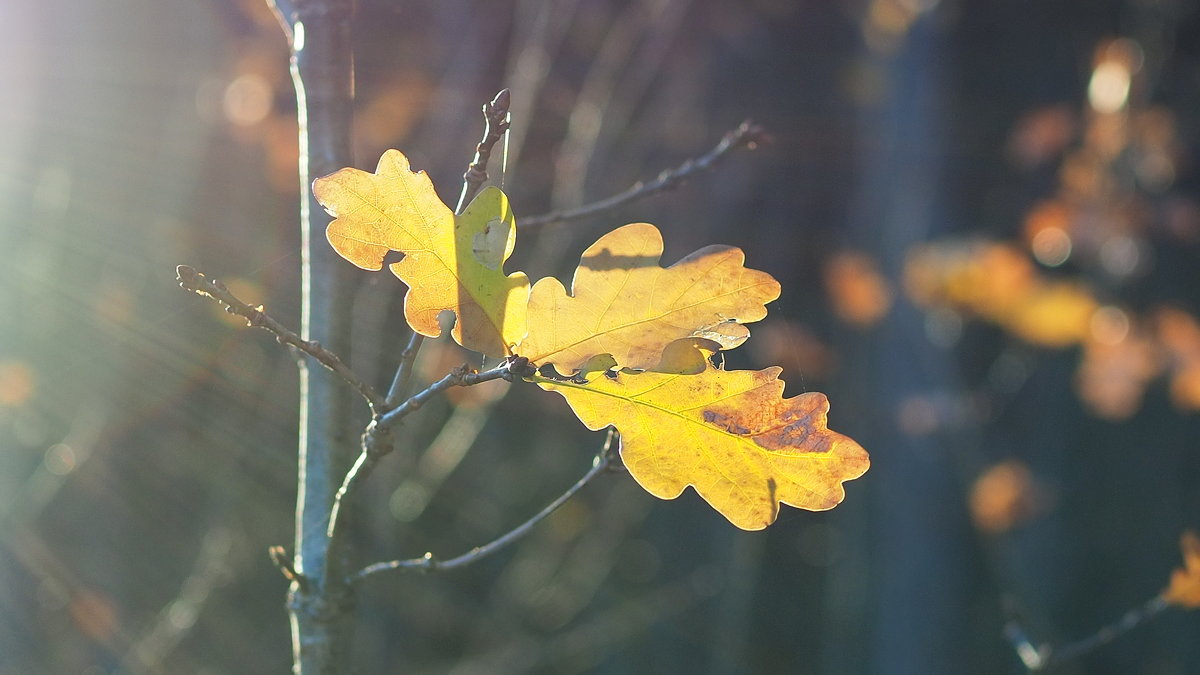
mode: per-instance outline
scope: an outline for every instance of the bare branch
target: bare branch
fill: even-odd
[[[1101,628],[1089,636],[1062,646],[1054,647],[1048,644],[1043,644],[1036,647],[1032,644],[1020,622],[1014,618],[1005,625],[1005,634],[1024,665],[1029,672],[1038,672],[1047,670],[1085,655],[1106,644],[1155,617],[1171,605],[1160,595],[1152,598],[1141,605],[1127,612],[1118,620]]]
[[[758,145],[767,141],[768,137],[763,128],[745,120],[739,127],[727,133],[716,147],[704,155],[687,161],[675,168],[664,171],[655,179],[648,183],[639,182],[622,192],[605,199],[572,209],[555,211],[542,215],[525,218],[517,224],[521,230],[575,220],[597,215],[617,208],[623,205],[678,186],[695,175],[712,169],[733,151],[740,148],[755,149]]]
[[[311,357],[339,376],[361,394],[375,415],[386,407],[385,399],[369,384],[364,381],[334,353],[328,350],[315,340],[305,340],[263,311],[261,306],[253,307],[237,298],[222,282],[208,277],[188,265],[177,266],[177,279],[182,288],[213,299],[220,303],[228,312],[245,318],[250,326],[263,328],[275,334],[276,338],[280,343],[292,346]]]
[[[455,212],[460,213],[478,192],[488,177],[487,166],[493,147],[503,136],[509,127],[508,113],[512,98],[508,89],[502,89],[491,101],[482,107],[485,120],[485,128],[483,138],[477,145],[475,155],[463,177],[464,183]]]
[[[538,524],[545,519],[599,475],[611,471],[616,460],[613,452],[612,443],[615,433],[610,429],[604,445],[593,461],[591,468],[573,485],[539,512],[520,525],[494,540],[451,559],[439,560],[431,552],[414,559],[388,561],[371,564],[350,576],[349,583],[357,583],[372,575],[391,570],[448,571],[472,564],[502,550],[525,536]]]

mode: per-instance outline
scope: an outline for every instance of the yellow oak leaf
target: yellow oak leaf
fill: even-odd
[[[654,225],[640,223],[623,226],[601,237],[583,253],[572,282],[570,295],[556,278],[544,278],[535,283],[530,293],[528,312],[529,334],[515,350],[537,364],[552,363],[561,374],[579,370],[594,356],[608,353],[621,368],[653,369],[667,345],[675,340],[692,337],[711,340],[726,350],[742,344],[750,333],[742,324],[761,320],[766,314],[765,304],[779,297],[780,284],[767,273],[743,267],[744,255],[740,249],[727,246],[705,246],[665,269],[658,264],[663,251],[663,239]]]
[[[1172,574],[1169,587],[1161,593],[1164,600],[1173,605],[1190,609],[1200,608],[1200,538],[1195,531],[1184,531],[1181,537],[1181,547],[1184,560],[1184,567],[1175,569]]]
[[[633,478],[650,493],[665,500],[678,497],[688,485],[734,525],[745,530],[761,530],[777,518],[780,503],[815,511],[833,508],[845,497],[842,482],[859,477],[870,467],[867,452],[852,439],[827,428],[828,401],[823,393],[811,392],[784,400],[779,367],[756,371],[728,371],[711,368],[697,374],[621,371],[612,376],[601,375],[586,384],[533,377],[541,388],[561,393],[579,419],[593,431],[614,425],[621,434],[621,457]]]
[[[492,356],[506,356],[526,332],[525,312],[530,283],[524,273],[504,274],[503,265],[515,246],[515,222],[504,193],[494,186],[482,190],[460,216],[455,214],[439,199],[427,174],[410,170],[408,159],[398,150],[385,151],[374,174],[348,167],[314,181],[312,192],[334,219],[327,228],[327,239],[339,254],[362,269],[380,270],[389,251],[404,253],[403,259],[390,265],[390,270],[410,287],[405,297],[405,317],[414,331],[432,338],[440,334],[438,314],[449,309],[458,316],[451,334],[461,346]]]

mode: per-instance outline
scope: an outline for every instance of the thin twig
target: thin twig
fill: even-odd
[[[401,354],[400,362],[386,398],[386,403],[389,408],[396,406],[407,396],[410,387],[414,364],[417,355],[423,342],[424,336],[414,331],[407,345]]]
[[[1033,672],[1043,671],[1078,658],[1112,641],[1155,617],[1171,605],[1160,595],[1152,598],[1141,605],[1128,611],[1118,620],[1101,628],[1085,638],[1057,647],[1045,644],[1035,647],[1029,639],[1024,629],[1018,620],[1012,619],[1005,625],[1005,634],[1028,671]]]
[[[612,449],[612,442],[615,434],[610,430],[603,447],[594,459],[591,468],[577,481],[562,494],[535,515],[520,525],[492,541],[453,558],[440,561],[430,552],[419,558],[372,563],[350,576],[349,583],[356,583],[371,575],[391,570],[447,571],[470,565],[502,550],[527,535],[538,524],[545,519],[599,475],[609,471],[615,459]]]
[[[344,506],[381,458],[392,451],[394,445],[392,430],[403,418],[422,407],[433,396],[454,386],[470,386],[497,379],[510,381],[531,375],[534,371],[526,357],[511,357],[496,367],[479,373],[466,365],[457,368],[443,378],[399,405],[376,417],[368,426],[362,437],[361,451],[351,469],[346,473],[341,486],[336,493],[329,520],[327,535],[332,538],[342,529],[347,511]]]
[[[727,133],[713,149],[704,155],[687,161],[675,168],[664,171],[648,183],[639,182],[622,192],[605,199],[572,209],[559,210],[542,215],[525,218],[517,225],[522,230],[594,216],[662,191],[674,188],[695,175],[713,168],[734,150],[741,148],[753,149],[768,139],[762,127],[745,121],[735,129]]]
[[[488,179],[487,166],[493,147],[503,136],[509,127],[509,109],[511,102],[511,96],[508,89],[502,89],[493,99],[482,107],[485,120],[485,128],[483,138],[477,146],[475,154],[463,177],[464,183],[455,211],[460,214]]]
[[[376,420],[375,425],[383,429],[391,428],[403,418],[420,407],[436,394],[455,386],[471,386],[484,382],[499,379],[511,381],[533,372],[527,358],[523,357],[512,357],[494,368],[481,372],[475,371],[466,365],[461,366],[403,403],[387,411]]]
[[[182,582],[175,597],[164,605],[148,628],[144,630],[122,657],[120,672],[143,672],[148,673],[165,672],[164,661],[196,625],[202,611],[216,589],[231,581],[234,576],[231,566],[235,544],[234,537],[225,527],[211,528],[204,537],[192,562],[192,570]]]
[[[311,357],[336,374],[360,393],[369,405],[373,415],[386,408],[386,401],[372,386],[364,381],[341,360],[339,356],[323,347],[318,341],[305,340],[263,311],[261,307],[253,307],[237,298],[222,282],[208,277],[188,265],[177,266],[177,279],[181,287],[197,294],[210,297],[220,303],[228,312],[245,318],[250,326],[263,328],[275,334],[277,341],[292,346]]]

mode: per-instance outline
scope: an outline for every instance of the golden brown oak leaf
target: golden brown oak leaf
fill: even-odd
[[[828,401],[823,394],[812,392],[784,400],[779,367],[758,371],[727,371],[710,368],[699,374],[639,373],[619,372],[613,377],[601,375],[586,384],[533,378],[542,388],[560,393],[587,428],[598,430],[613,425],[621,434],[621,457],[634,479],[651,494],[664,499],[677,498],[689,484],[711,505],[737,527],[748,530],[763,529],[777,518],[780,503],[810,510],[825,510],[836,506],[844,498],[843,482],[860,476],[870,467],[867,453],[855,440],[827,428]]]
[[[374,174],[349,167],[313,181],[314,196],[335,219],[327,226],[327,239],[339,254],[362,269],[379,270],[389,250],[404,253],[403,259],[390,265],[390,270],[410,287],[405,297],[405,317],[415,332],[432,337],[439,335],[438,313],[448,310],[458,315],[452,334],[459,345],[492,356],[510,355],[510,347],[524,336],[529,283],[525,273],[504,274],[503,265],[515,246],[515,222],[504,193],[492,186],[481,191],[461,215],[456,215],[439,199],[427,174],[410,170],[408,159],[399,150],[387,150],[381,158]]]
[[[1174,570],[1168,587],[1162,594],[1163,599],[1173,605],[1190,609],[1200,608],[1200,538],[1195,531],[1185,531],[1181,537],[1181,547],[1185,566]]]
[[[662,236],[653,225],[640,223],[623,226],[601,237],[583,253],[569,293],[556,278],[542,278],[531,289],[528,312],[529,334],[515,350],[537,364],[552,363],[561,374],[580,370],[594,355],[611,354],[618,367],[653,369],[668,344],[680,338],[697,337],[715,341],[723,350],[737,347],[750,335],[742,324],[761,320],[766,314],[765,304],[779,297],[780,284],[767,273],[743,267],[744,252],[732,246],[709,246],[696,251],[667,268],[658,266],[663,249]]]

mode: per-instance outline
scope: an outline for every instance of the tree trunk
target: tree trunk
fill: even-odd
[[[311,179],[352,164],[350,132],[353,97],[353,60],[350,26],[354,8],[353,0],[274,0],[274,6],[289,36],[292,50],[291,71],[297,97],[300,155],[302,258],[302,338],[319,342],[335,353],[349,354],[351,269],[325,243],[324,231],[329,219],[311,193]],[[294,672],[308,674],[345,671],[352,630],[353,592],[346,582],[347,538],[341,537],[334,551],[326,534],[333,498],[356,447],[351,412],[353,399],[329,371],[300,362],[300,416],[295,550],[294,569],[299,576],[290,589],[288,607],[292,627]]]

